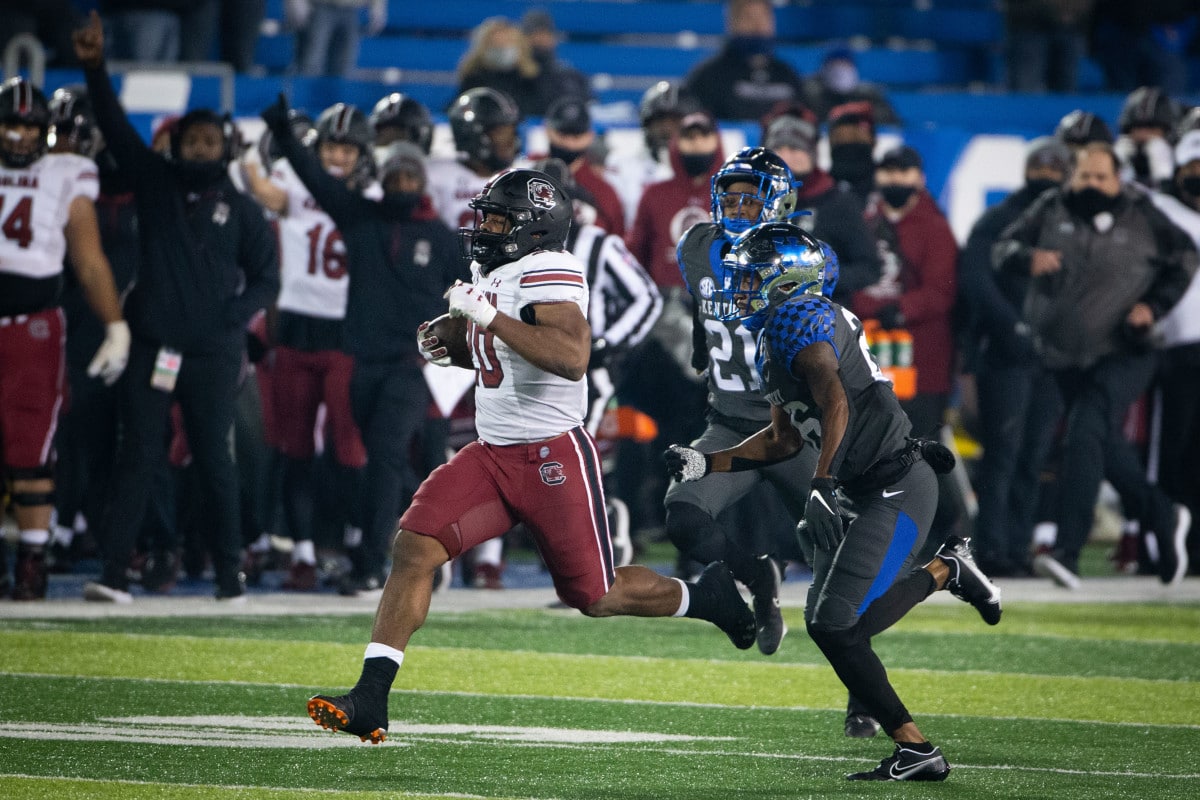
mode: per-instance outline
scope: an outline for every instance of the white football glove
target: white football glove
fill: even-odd
[[[454,317],[466,317],[480,327],[487,329],[497,314],[497,310],[487,299],[482,291],[474,285],[457,281],[443,295],[449,302],[449,314]]]
[[[451,357],[446,347],[432,334],[427,333],[430,323],[426,321],[419,325],[416,334],[419,352],[426,361],[442,367],[451,366]]]
[[[1173,177],[1175,169],[1174,156],[1171,145],[1163,137],[1153,137],[1144,143],[1142,149],[1147,159],[1152,180],[1158,182],[1169,181]]]
[[[693,448],[672,444],[668,448],[663,455],[669,474],[681,482],[695,481],[700,479],[710,472],[711,464],[709,456]]]
[[[109,386],[115,383],[127,365],[129,354],[131,337],[127,323],[121,319],[107,324],[105,338],[98,349],[87,370],[88,377],[99,377]]]

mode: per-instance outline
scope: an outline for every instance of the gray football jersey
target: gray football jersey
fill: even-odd
[[[724,416],[766,424],[770,417],[770,406],[760,393],[761,381],[755,362],[756,338],[737,321],[722,321],[717,316],[728,312],[730,304],[721,302],[713,296],[717,287],[713,269],[730,243],[721,226],[714,223],[699,223],[689,229],[679,243],[677,255],[685,281],[696,302],[699,322],[703,327],[709,364],[708,387],[708,405]]]
[[[797,352],[814,343],[824,340],[833,346],[838,358],[839,374],[850,406],[847,431],[829,471],[843,482],[859,476],[876,461],[904,447],[911,430],[909,419],[900,406],[889,382],[871,357],[860,322],[851,312],[823,297],[804,295],[789,300],[770,314],[762,331],[757,361],[768,401],[787,410],[793,424],[809,444],[819,449],[822,443],[819,411],[807,383],[791,374],[790,366]]]

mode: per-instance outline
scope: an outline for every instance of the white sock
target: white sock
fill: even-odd
[[[362,528],[354,526],[345,525],[343,535],[343,544],[346,549],[355,549],[361,545],[363,534]]]
[[[679,617],[685,616],[690,604],[690,593],[688,584],[682,580],[675,578],[671,578],[681,585],[681,602],[679,608],[672,616]]]
[[[48,529],[26,529],[20,531],[19,540],[21,544],[37,546],[44,546],[48,544],[50,540],[50,534]]]
[[[292,563],[302,563],[312,565],[316,565],[315,554],[315,547],[312,540],[299,540],[295,542],[292,554]]]
[[[263,553],[268,552],[271,548],[271,541],[270,534],[264,531],[249,547],[250,550],[257,553]]]
[[[379,657],[384,657],[393,660],[400,668],[404,658],[404,652],[381,643],[371,642],[367,646],[364,655],[364,660]]]

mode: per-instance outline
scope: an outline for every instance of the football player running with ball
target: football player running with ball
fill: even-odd
[[[794,225],[767,222],[740,235],[723,261],[723,288],[733,316],[758,337],[756,362],[772,412],[769,425],[733,447],[709,453],[673,444],[665,456],[673,475],[683,481],[695,481],[712,472],[738,472],[789,459],[805,446],[818,451],[799,536],[801,548],[815,572],[805,608],[806,628],[844,684],[895,741],[895,751],[875,769],[846,776],[852,780],[943,780],[951,770],[940,750],[926,740],[890,683],[870,641],[933,592],[944,588],[973,605],[990,625],[1001,619],[1000,592],[975,566],[964,541],[953,536],[927,565],[914,568],[914,560],[927,537],[938,499],[936,474],[951,469],[954,457],[938,443],[910,438],[911,426],[888,382],[871,357],[858,318],[821,295],[825,258],[819,242]],[[839,492],[851,499],[859,516],[844,528]]]
[[[475,369],[477,440],[463,448],[422,483],[401,521],[392,548],[393,568],[385,583],[359,682],[345,695],[311,697],[307,711],[317,724],[377,743],[386,739],[388,694],[409,641],[427,617],[435,574],[447,560],[524,522],[534,538],[562,601],[589,616],[687,616],[711,621],[737,642],[754,642],[754,619],[723,562],[714,562],[693,585],[669,578],[640,565],[614,568],[598,452],[583,423],[587,392],[585,377],[591,346],[585,264],[564,249],[572,217],[571,203],[560,186],[544,172],[518,168],[497,174],[470,203],[476,214],[474,227],[459,230],[464,249],[471,256],[473,283],[457,283],[446,292],[451,316],[460,320],[472,360],[464,364],[462,349],[421,327],[417,339],[430,361]]]

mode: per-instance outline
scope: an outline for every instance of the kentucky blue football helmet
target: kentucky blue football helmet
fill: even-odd
[[[825,270],[827,259],[822,243],[795,225],[779,222],[757,225],[736,238],[722,261],[720,299],[728,303],[731,310],[720,317],[726,321],[741,321],[747,329],[755,330],[761,327],[771,309],[800,294],[821,295],[826,281]]]
[[[713,220],[722,226],[727,233],[737,235],[757,224],[788,219],[795,212],[797,201],[795,181],[786,163],[773,151],[760,147],[742,149],[724,162],[711,180],[711,208]],[[750,184],[755,187],[752,193],[744,190],[732,191],[731,187],[739,184]]]

